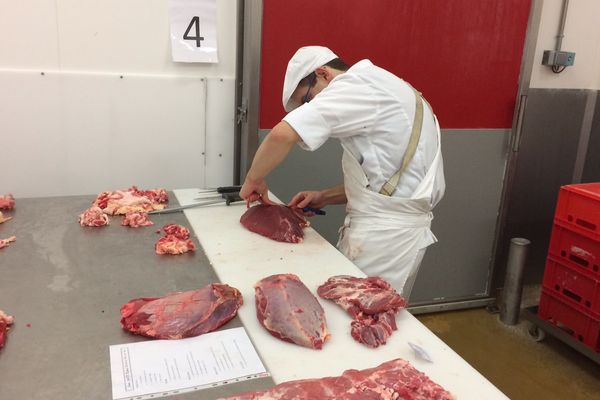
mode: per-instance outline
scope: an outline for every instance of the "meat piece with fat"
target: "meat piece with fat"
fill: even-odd
[[[221,399],[223,400],[344,400],[453,400],[453,396],[441,386],[433,381],[426,375],[412,366],[408,361],[399,358],[383,363],[376,367],[362,370],[348,369],[340,377],[328,377],[317,379],[308,379],[285,382],[265,391],[249,392]]]
[[[79,215],[79,222],[81,226],[95,227],[99,227],[109,225],[109,219],[107,215],[103,212],[101,208],[96,206],[92,206]]]
[[[5,209],[9,210],[14,208],[15,202],[14,198],[12,194],[7,194],[3,196],[0,196],[0,210]]]
[[[110,215],[122,215],[131,212],[149,212],[155,210],[163,209],[165,206],[164,202],[168,201],[168,197],[164,189],[155,189],[151,191],[144,191],[134,187],[124,190],[119,190],[111,192],[101,192],[92,205],[100,207],[106,213]]]
[[[155,252],[160,255],[165,254],[178,255],[190,251],[195,251],[196,247],[191,239],[189,239],[190,233],[188,229],[180,225],[174,224],[168,224],[162,227],[166,235],[159,239],[155,245]]]
[[[272,205],[260,204],[251,207],[241,216],[240,221],[242,225],[251,231],[280,242],[298,243],[303,241],[304,235],[303,229],[310,224],[304,217],[300,211],[283,205]]]
[[[330,336],[326,326],[324,311],[317,299],[301,281],[298,276],[291,274],[277,274],[262,279],[255,286],[255,296],[258,320],[269,333],[280,339],[306,347],[316,349],[321,349],[324,343]]]
[[[14,322],[14,318],[1,310],[0,311],[0,350],[4,347],[6,340],[9,328],[9,326],[13,324]]]
[[[5,239],[0,239],[0,249],[7,247],[11,244],[9,243],[16,241],[16,236],[12,236]]]
[[[130,212],[124,215],[121,225],[123,226],[127,226],[135,228],[142,227],[151,226],[155,224],[151,221],[150,221],[148,213],[142,212]]]
[[[353,319],[351,323],[351,334],[354,339],[370,347],[376,347],[386,343],[387,339],[396,328],[395,315],[407,304],[405,299],[392,288],[390,284],[381,278],[377,277],[360,278],[341,275],[330,278],[316,290],[321,298],[332,300],[346,310]]]
[[[178,339],[196,336],[216,330],[236,316],[238,309],[243,303],[243,299],[239,290],[228,285],[215,283],[196,290],[174,293],[158,298],[143,298],[133,299],[121,307],[121,324],[124,329],[132,333],[158,339]]]
[[[4,216],[2,212],[0,210],[0,223],[2,223],[6,222],[11,219],[13,218],[11,217]]]

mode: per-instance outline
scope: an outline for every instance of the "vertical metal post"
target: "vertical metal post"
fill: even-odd
[[[520,307],[522,293],[523,277],[523,272],[527,254],[528,248],[530,241],[523,238],[512,238],[509,252],[501,305],[500,306],[500,319],[504,324],[511,325],[517,324],[519,319]]]

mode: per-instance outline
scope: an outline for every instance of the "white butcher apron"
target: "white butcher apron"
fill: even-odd
[[[341,230],[337,248],[368,276],[379,276],[385,279],[400,293],[408,299],[419,266],[426,248],[437,241],[430,228],[433,217],[431,204],[435,178],[441,156],[440,130],[436,119],[438,148],[432,164],[424,178],[410,198],[390,197],[368,189],[368,180],[359,163],[349,150],[344,146],[342,162],[345,191],[347,198],[347,215]]]

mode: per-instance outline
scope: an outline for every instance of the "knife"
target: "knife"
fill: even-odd
[[[222,199],[201,202],[177,207],[151,211],[147,214],[162,214],[173,213],[185,210],[186,209],[216,204],[223,203],[228,206],[234,203],[243,202],[244,200],[236,193],[224,193]]]
[[[220,194],[227,193],[235,193],[240,191],[242,186],[240,185],[235,185],[233,186],[226,186],[208,189],[200,190],[199,193],[213,193],[215,192]]]

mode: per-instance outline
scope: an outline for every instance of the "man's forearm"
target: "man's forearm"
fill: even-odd
[[[347,204],[347,199],[345,191],[344,184],[342,184],[337,186],[323,190],[322,192],[324,201],[328,204]]]
[[[276,167],[283,161],[291,149],[300,139],[296,132],[285,122],[282,121],[273,128],[259,147],[254,158],[252,165],[247,175],[246,179],[255,180],[263,179]]]

